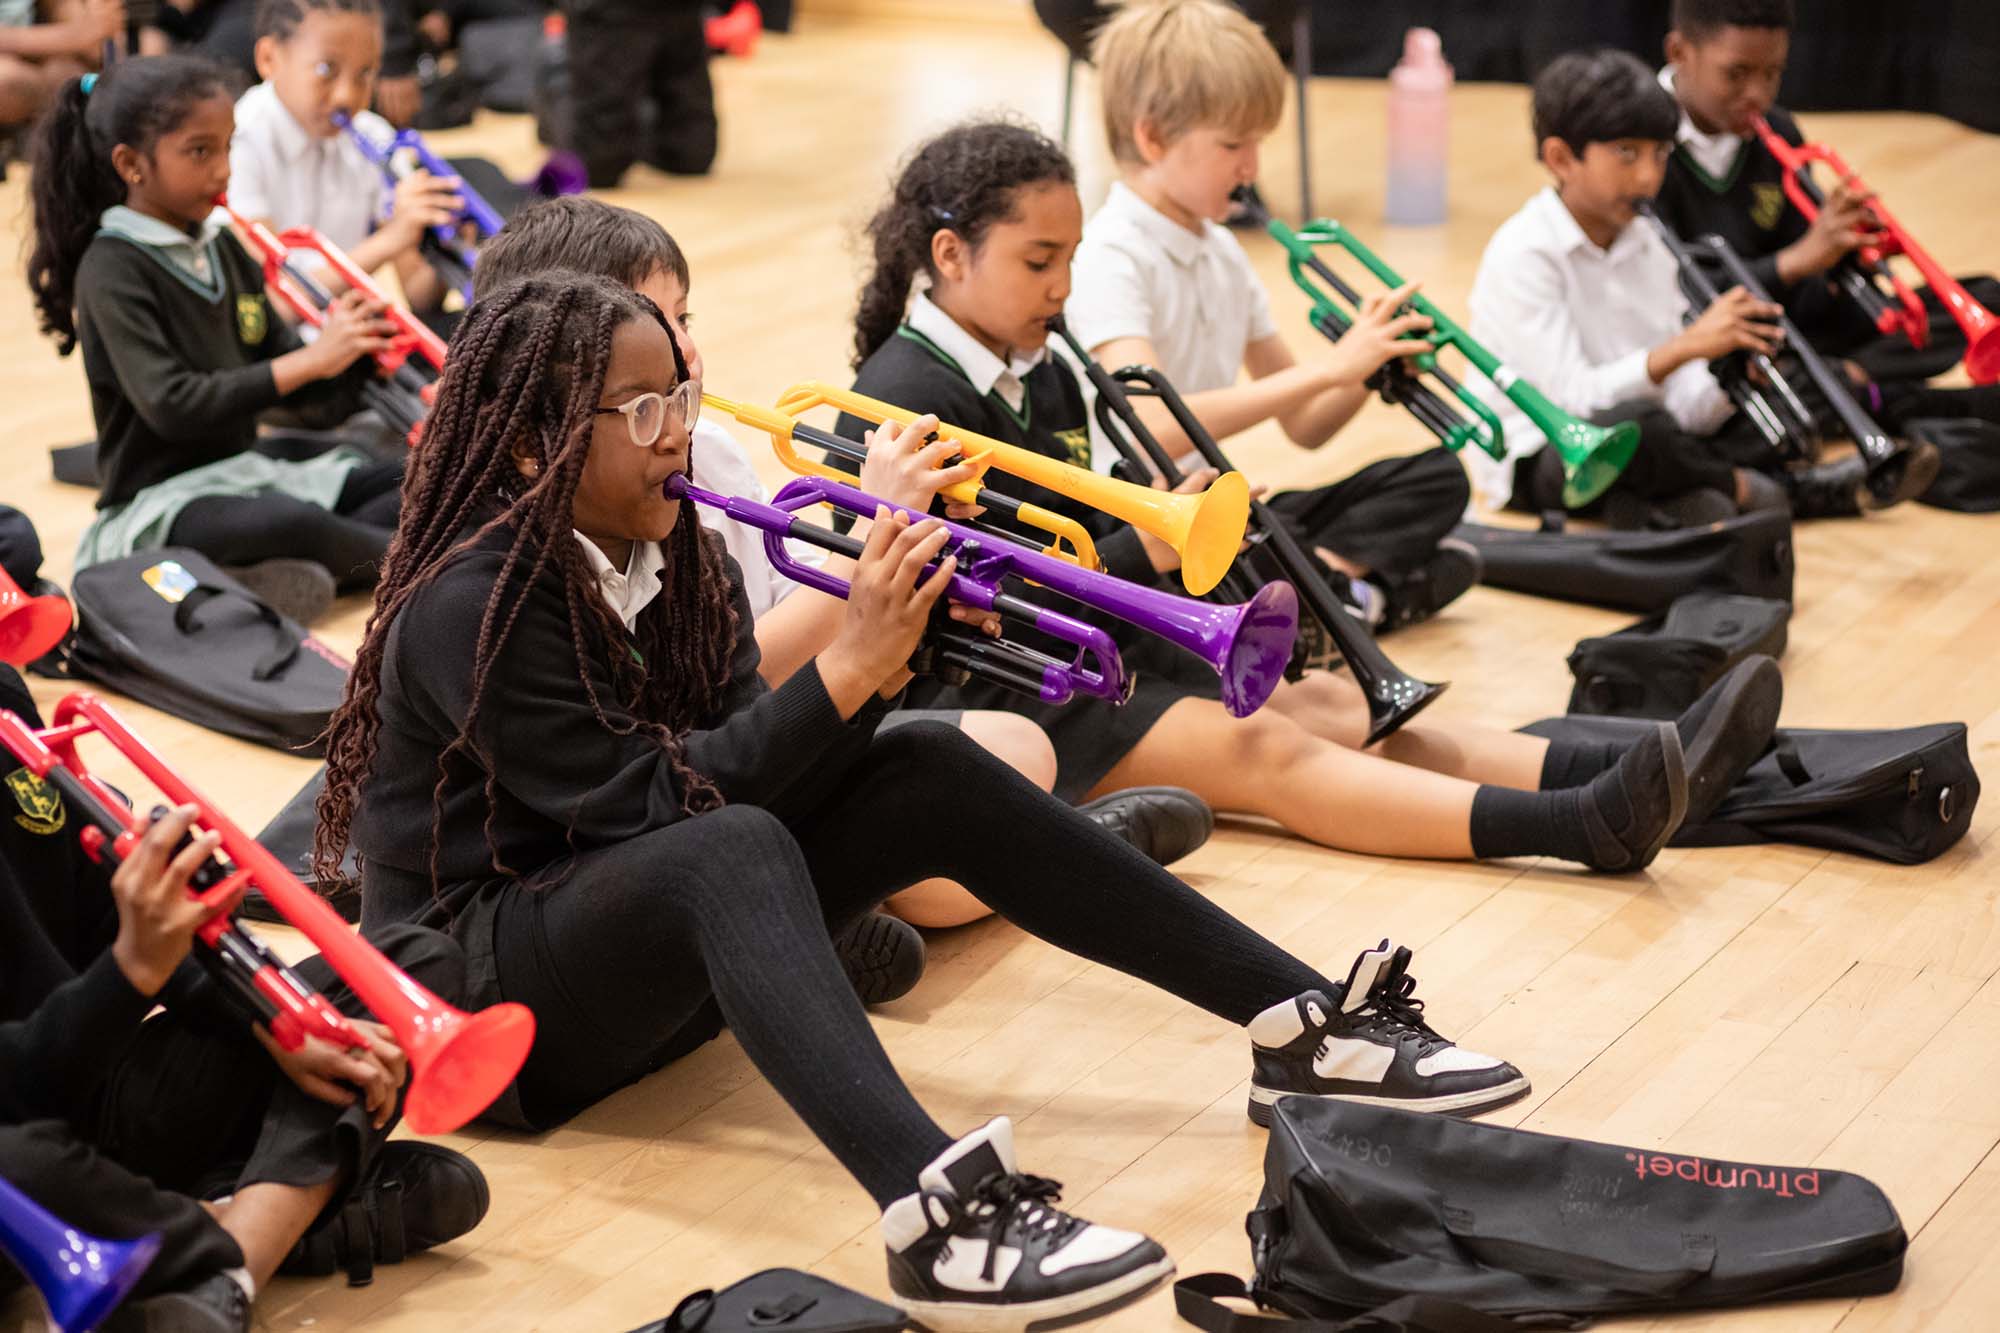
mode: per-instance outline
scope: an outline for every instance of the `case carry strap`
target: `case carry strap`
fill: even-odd
[[[274,631],[274,649],[253,668],[253,679],[267,681],[283,673],[298,656],[300,644],[287,629],[282,617],[272,608],[247,592],[204,583],[189,590],[175,608],[173,620],[176,629],[185,636],[198,633],[203,627],[195,621],[195,613],[209,601],[220,596],[234,596],[248,602]]]
[[[1232,1273],[1205,1273],[1181,1279],[1174,1284],[1176,1309],[1182,1319],[1209,1333],[1263,1333],[1276,1328],[1288,1333],[1515,1333],[1534,1328],[1579,1329],[1589,1321],[1558,1314],[1524,1316],[1515,1320],[1492,1315],[1455,1302],[1430,1297],[1403,1296],[1360,1314],[1342,1320],[1242,1313],[1222,1305],[1219,1298],[1254,1300],[1253,1293]]]
[[[1547,1246],[1515,1236],[1480,1230],[1471,1211],[1446,1204],[1442,1211],[1445,1231],[1473,1256],[1496,1268],[1607,1287],[1617,1291],[1662,1296],[1676,1292],[1711,1271],[1717,1255],[1714,1237],[1684,1232],[1677,1261],[1657,1266],[1636,1266],[1597,1256]]]

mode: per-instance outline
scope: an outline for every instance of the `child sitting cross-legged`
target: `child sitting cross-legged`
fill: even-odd
[[[1144,0],[1122,6],[1099,30],[1093,45],[1108,138],[1121,177],[1085,228],[1064,313],[1072,333],[1097,361],[1111,370],[1142,363],[1162,370],[1209,433],[1221,439],[1273,418],[1293,443],[1312,450],[1324,447],[1373,395],[1363,382],[1391,360],[1427,351],[1428,318],[1401,310],[1413,288],[1373,294],[1339,342],[1300,361],[1276,326],[1267,294],[1240,243],[1223,225],[1236,190],[1255,182],[1261,142],[1277,127],[1287,77],[1277,54],[1258,25],[1222,0]],[[1384,631],[1427,619],[1477,583],[1480,562],[1471,547],[1446,535],[1461,519],[1470,497],[1464,471],[1448,449],[1379,461],[1329,485],[1272,495],[1267,503],[1331,572],[1330,581],[1367,623]],[[1193,447],[1160,403],[1140,399],[1138,411],[1167,449],[1180,453]]]
[[[1481,259],[1469,300],[1473,334],[1568,413],[1601,422],[1636,419],[1643,433],[1637,452],[1598,506],[1614,526],[1698,523],[1753,509],[1789,507],[1799,517],[1855,514],[1872,503],[1859,458],[1787,470],[1710,370],[1710,362],[1732,355],[1775,352],[1781,343],[1776,307],[1736,285],[1691,318],[1672,252],[1640,211],[1660,189],[1678,117],[1671,99],[1642,64],[1626,53],[1605,50],[1564,54],[1537,76],[1533,97],[1533,133],[1537,158],[1554,179],[1496,231]],[[1509,455],[1500,462],[1479,454],[1471,462],[1487,502],[1535,511],[1562,508],[1562,461],[1520,409],[1495,396]]]
[[[259,413],[282,404],[331,427],[357,411],[372,352],[388,346],[392,332],[378,305],[350,292],[337,298],[319,337],[308,346],[271,311],[260,267],[216,216],[215,199],[229,188],[233,101],[216,67],[192,56],[133,58],[66,84],[37,131],[33,183],[34,248],[27,269],[42,329],[65,355],[80,346],[98,434],[100,485],[96,516],[78,545],[78,568],[167,545],[190,547],[215,560],[296,620],[309,621],[341,590],[371,586],[394,524],[402,462],[371,462],[358,450],[334,446],[300,462],[259,453]]]

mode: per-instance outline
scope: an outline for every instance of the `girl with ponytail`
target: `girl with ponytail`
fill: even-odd
[[[1050,705],[975,680],[960,688],[920,679],[908,696],[915,707],[1013,709],[1048,732],[1058,760],[1057,796],[1078,801],[1128,788],[1167,784],[1191,789],[1217,810],[1257,814],[1329,847],[1382,855],[1433,858],[1552,856],[1611,871],[1638,871],[1658,853],[1682,817],[1690,788],[1716,801],[1762,742],[1750,718],[1776,716],[1775,671],[1724,682],[1676,725],[1664,723],[1631,748],[1561,744],[1428,714],[1370,748],[1364,696],[1345,672],[1309,670],[1250,718],[1231,718],[1220,703],[1215,673],[1187,653],[1108,621],[1139,681],[1126,706]],[[1066,462],[1090,466],[1089,415],[1078,378],[1046,349],[1049,323],[1070,296],[1070,262],[1082,241],[1082,212],[1071,167],[1059,148],[1030,127],[991,120],[960,125],[927,141],[912,154],[870,225],[874,265],[856,313],[857,391]],[[1163,544],[1069,498],[993,471],[984,484],[1069,515],[1091,527],[1109,572],[1149,584],[1178,567],[1178,556]],[[840,432],[859,440],[866,423],[844,416]],[[1213,471],[1190,475],[1189,488],[1205,488]]]
[[[99,509],[77,552],[78,567],[165,545],[189,546],[240,572],[285,611],[322,610],[337,586],[368,586],[393,530],[402,463],[370,463],[352,449],[333,448],[299,463],[257,454],[258,414],[281,404],[331,425],[357,410],[360,379],[374,371],[366,356],[385,345],[391,331],[377,305],[347,293],[337,301],[319,338],[307,347],[269,309],[260,267],[218,220],[216,201],[227,189],[234,111],[221,71],[194,56],[135,58],[65,84],[33,136],[33,240],[28,276],[41,327],[64,356],[81,347],[98,433]]]

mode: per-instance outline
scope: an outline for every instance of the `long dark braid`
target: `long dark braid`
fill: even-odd
[[[518,282],[473,305],[454,339],[422,443],[405,478],[399,527],[385,558],[376,600],[342,705],[330,722],[326,788],[318,803],[313,863],[320,879],[332,880],[350,835],[359,794],[371,771],[381,721],[377,704],[386,644],[397,615],[455,554],[500,529],[513,534],[502,574],[485,608],[474,653],[471,708],[463,728],[439,757],[430,852],[435,873],[435,828],[454,753],[478,761],[477,733],[490,675],[536,582],[552,564],[562,573],[578,680],[600,724],[618,734],[646,733],[667,752],[689,813],[715,808],[723,801],[711,782],[684,763],[681,736],[715,712],[726,686],[736,632],[720,539],[703,531],[694,505],[683,504],[674,532],[663,544],[662,593],[639,618],[636,637],[643,664],[623,649],[627,631],[604,601],[573,530],[573,506],[617,329],[636,319],[667,320],[649,300],[607,280],[559,270]],[[628,725],[610,718],[586,666],[593,655],[609,663],[619,704],[638,721]],[[491,847],[498,780],[487,765],[487,836]],[[526,458],[540,463],[534,479],[524,477],[516,464]],[[680,379],[689,373],[676,341],[672,352]]]

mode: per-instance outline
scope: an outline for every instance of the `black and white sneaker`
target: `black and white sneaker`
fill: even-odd
[[[1422,1015],[1423,1002],[1414,998],[1415,980],[1406,972],[1411,950],[1384,942],[1358,957],[1338,1000],[1313,990],[1269,1008],[1250,1022],[1254,1068],[1247,1113],[1252,1121],[1268,1128],[1274,1102],[1280,1097],[1301,1094],[1461,1116],[1479,1113],[1520,1098],[1530,1090],[1530,1082],[1514,1065],[1458,1047],[1429,1027]]]
[[[1054,1327],[1101,1314],[1135,1299],[1174,1271],[1173,1262],[1158,1243],[1140,1234],[1098,1225],[1058,1210],[1059,1183],[1017,1170],[1010,1121],[1002,1116],[960,1140],[919,1174],[919,1192],[895,1200],[882,1214],[892,1296],[920,1325],[937,1333],[1005,1333]]]

